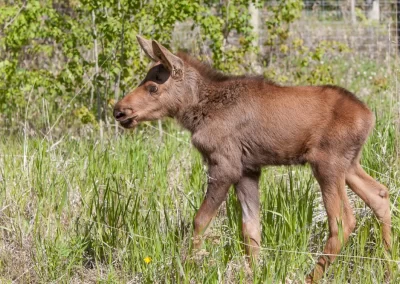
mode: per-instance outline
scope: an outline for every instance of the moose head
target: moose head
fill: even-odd
[[[184,61],[172,53],[166,48],[154,40],[147,40],[140,36],[136,36],[138,41],[145,54],[154,62],[151,67],[146,76],[136,89],[132,91],[117,103],[114,108],[114,116],[124,128],[132,128],[142,121],[149,121],[159,119],[168,116],[174,116],[179,110],[180,105],[184,98],[186,86],[184,80]]]

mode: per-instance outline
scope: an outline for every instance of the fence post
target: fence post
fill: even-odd
[[[259,40],[259,31],[260,15],[259,10],[257,7],[257,1],[249,3],[249,10],[251,17],[251,22],[253,33],[255,37],[254,41],[253,42],[253,46],[259,46],[258,42]],[[257,73],[261,73],[262,69],[260,65],[257,61],[256,54],[255,52],[252,52],[251,56],[250,54],[251,68]]]
[[[399,52],[400,50],[400,0],[397,0],[397,10],[396,8],[397,16],[397,24],[396,22],[397,30],[397,48]]]
[[[350,9],[351,19],[351,23],[354,24],[356,23],[355,6],[355,0],[351,0],[350,3]]]
[[[368,19],[379,21],[380,19],[380,11],[379,0],[373,0],[370,7],[367,12],[367,15]]]

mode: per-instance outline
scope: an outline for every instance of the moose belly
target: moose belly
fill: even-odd
[[[292,148],[287,146],[288,145],[278,148],[267,146],[258,146],[251,148],[244,146],[242,149],[242,163],[250,167],[260,167],[266,165],[286,165],[305,164],[307,161],[307,156],[308,148],[296,147]]]
[[[273,129],[265,129],[259,128],[256,132],[253,128],[252,132],[242,136],[241,142],[242,152],[242,162],[246,165],[258,166],[269,165],[284,165],[305,164],[307,161],[307,155],[314,144],[313,140],[318,140],[309,129],[294,129],[290,132],[274,132]]]

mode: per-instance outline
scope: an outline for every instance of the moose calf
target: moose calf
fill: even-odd
[[[326,256],[320,257],[316,266],[307,278],[308,283],[321,278],[327,267],[341,250],[342,243],[339,237],[339,222],[343,230],[343,237],[346,242],[356,223],[345,189],[346,184],[370,207],[382,223],[383,239],[387,248],[391,247],[391,216],[388,189],[369,176],[359,164],[362,147],[374,125],[374,116],[364,103],[349,91],[336,86],[309,86],[283,87],[261,78],[242,76],[227,76],[183,53],[175,55],[154,40],[148,40],[138,36],[138,41],[144,52],[154,63],[139,86],[115,105],[114,116],[124,128],[132,128],[142,121],[156,120],[166,116],[175,118],[182,126],[191,132],[193,145],[199,150],[208,166],[208,186],[205,198],[194,219],[194,246],[199,249],[202,235],[227,195],[229,188],[233,183],[242,208],[242,228],[246,246],[246,253],[252,258],[256,259],[260,248],[259,180],[262,165],[288,165],[309,163],[320,186],[329,224],[329,236],[323,252]]]

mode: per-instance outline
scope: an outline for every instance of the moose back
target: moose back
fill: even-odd
[[[339,237],[339,225],[345,242],[355,227],[356,221],[345,190],[346,184],[371,208],[382,224],[383,239],[388,250],[391,246],[391,216],[388,190],[365,172],[360,165],[361,150],[374,125],[374,116],[364,103],[349,91],[336,86],[309,86],[283,87],[262,78],[243,76],[228,76],[214,70],[210,67],[183,53],[175,55],[156,41],[148,40],[138,36],[138,41],[144,52],[154,62],[141,84],[115,105],[114,116],[124,128],[134,128],[139,122],[169,117],[174,118],[192,134],[192,143],[202,155],[208,167],[208,188],[203,202],[194,219],[194,247],[199,248],[202,244],[201,237],[227,195],[230,186],[234,185],[242,210],[242,226],[246,251],[250,259],[256,260],[260,247],[261,234],[260,229],[259,179],[262,165],[288,165],[309,163],[320,186],[328,218],[329,234],[324,250],[314,269],[307,277],[307,283],[318,280],[341,249],[343,242]]]

